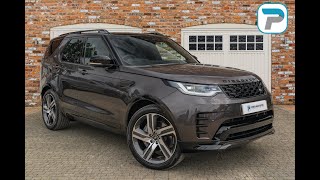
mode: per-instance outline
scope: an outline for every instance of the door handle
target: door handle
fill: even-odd
[[[59,65],[57,63],[54,67],[54,69],[57,69],[55,70],[59,69]]]
[[[82,75],[85,75],[89,73],[84,69],[82,69],[81,72]]]
[[[50,73],[52,70],[56,70],[55,71],[59,69],[59,65],[57,64],[54,65],[48,68],[49,70]]]

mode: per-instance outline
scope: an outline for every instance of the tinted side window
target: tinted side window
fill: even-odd
[[[71,39],[65,46],[62,52],[62,61],[73,63],[75,63],[80,64],[80,57],[81,57],[83,53],[83,49],[84,43],[83,39]]]
[[[111,54],[109,49],[104,40],[99,37],[89,37],[87,40],[85,47],[85,55],[84,64],[88,64],[91,57],[96,56],[98,55],[111,57]]]
[[[53,39],[50,43],[45,53],[44,57],[46,58],[50,56],[56,49],[61,43],[63,39],[64,38],[56,38],[58,39]]]

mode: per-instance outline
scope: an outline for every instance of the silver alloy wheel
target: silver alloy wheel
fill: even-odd
[[[47,126],[51,126],[56,122],[57,118],[57,112],[56,103],[53,95],[51,94],[46,94],[43,100],[43,117],[45,122]]]
[[[153,164],[159,164],[165,162],[172,157],[176,149],[177,143],[177,139],[176,134],[174,128],[170,122],[163,116],[159,114],[153,113],[149,113],[140,117],[135,124],[132,131],[132,138],[133,146],[136,152],[146,161]]]

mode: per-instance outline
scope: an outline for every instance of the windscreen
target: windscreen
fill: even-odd
[[[149,65],[162,64],[177,64],[194,63],[198,62],[192,58],[192,56],[177,44],[171,40],[167,38],[163,37],[151,36],[139,36],[117,35],[113,35],[109,37],[111,45],[112,44],[124,65],[133,66]]]

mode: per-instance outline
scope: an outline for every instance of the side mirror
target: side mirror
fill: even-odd
[[[91,57],[89,61],[89,65],[96,67],[109,67],[107,68],[111,67],[115,65],[113,60],[110,58],[111,57],[98,55],[96,56]]]

